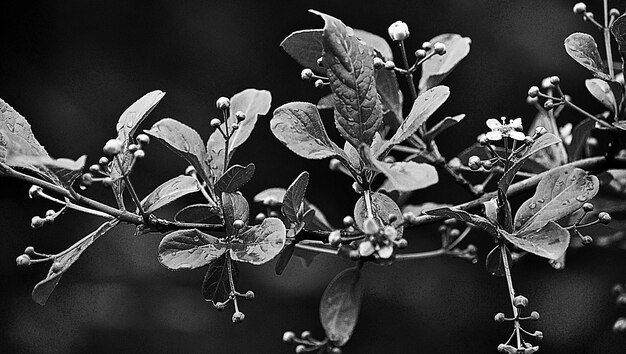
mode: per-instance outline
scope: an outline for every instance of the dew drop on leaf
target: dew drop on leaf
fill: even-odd
[[[576,200],[580,202],[585,202],[587,199],[587,197],[580,195],[582,196],[578,196],[577,195]]]
[[[538,199],[537,202],[540,203],[544,203],[545,200],[543,199]]]
[[[533,209],[536,208],[536,203],[533,202],[528,205],[529,209]]]

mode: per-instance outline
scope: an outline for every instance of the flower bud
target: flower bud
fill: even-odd
[[[89,171],[93,173],[97,173],[101,170],[101,166],[98,164],[94,164],[89,167]]]
[[[535,331],[533,335],[536,339],[541,341],[543,338],[543,332],[541,331]]]
[[[136,144],[131,144],[128,146],[128,150],[131,152],[134,152],[139,150],[139,146]]]
[[[22,254],[16,258],[16,263],[18,267],[25,267],[30,265],[31,264],[31,260],[28,254]]]
[[[230,100],[226,97],[220,97],[216,102],[216,107],[221,110],[226,110],[230,108]]]
[[[586,235],[584,236],[583,236],[581,240],[582,240],[582,244],[586,246],[591,245],[593,242],[593,238],[591,236],[587,235]]]
[[[190,176],[196,172],[195,168],[191,165],[186,168],[184,173],[186,174],[184,175]]]
[[[489,160],[483,160],[485,161],[481,161],[482,166],[487,170],[490,170],[493,166],[493,162]]]
[[[400,41],[404,40],[408,38],[410,34],[408,27],[408,26],[405,22],[399,21],[397,21],[390,25],[388,29],[388,33],[390,37],[393,41]]]
[[[63,267],[60,262],[55,261],[52,265],[51,267],[51,271],[54,273],[56,273],[60,272],[63,268]]]
[[[261,223],[266,217],[267,216],[263,213],[258,213],[255,218],[255,220],[257,223]]]
[[[590,19],[594,19],[595,16],[594,15],[592,12],[587,12],[583,18],[586,22],[589,18],[590,21]]]
[[[313,72],[311,69],[307,68],[306,68],[301,71],[301,79],[304,80],[310,80],[313,76]]]
[[[528,299],[520,294],[513,299],[513,303],[515,307],[520,308],[525,308],[528,304]]]
[[[547,77],[543,79],[540,86],[544,89],[547,89],[552,87],[552,85],[550,81],[550,77]]]
[[[324,81],[321,79],[319,79],[315,81],[315,87],[318,88],[322,88],[324,85]]]
[[[609,15],[612,17],[615,17],[616,18],[620,16],[620,11],[618,9],[614,8],[613,8],[609,11]]]
[[[478,136],[477,141],[482,145],[487,145],[489,142],[489,140],[485,134],[482,134]]]
[[[115,155],[121,152],[122,151],[123,143],[120,141],[116,139],[111,139],[106,142],[104,147],[103,148],[103,152],[108,155]]]
[[[29,190],[28,195],[29,193],[29,198],[33,199],[40,196],[40,194],[42,191],[43,190],[42,187],[34,185],[32,185]]]
[[[216,302],[218,303],[214,303],[214,307],[219,311],[221,311],[225,309],[226,305],[224,302]]]
[[[385,67],[385,63],[381,58],[377,57],[376,56],[373,60],[373,65],[376,70],[379,70],[384,68]]]
[[[235,114],[235,116],[238,122],[241,122],[245,120],[246,119],[246,115],[245,113],[241,111],[237,111]]]
[[[419,49],[415,51],[415,55],[418,60],[420,60],[426,57],[427,53],[426,54],[426,50],[422,49]]]
[[[102,158],[101,156],[98,162],[99,164],[105,166],[103,165],[108,165],[109,163],[109,159],[106,157],[102,156]]]
[[[396,161],[394,157],[392,156],[386,156],[383,161],[387,163],[394,163]]]
[[[329,169],[335,171],[340,169],[341,164],[340,160],[334,158],[330,160],[329,165]]]
[[[547,129],[546,128],[542,126],[537,126],[535,130],[535,134],[538,136],[541,136],[547,133]]]
[[[547,110],[550,110],[554,108],[555,106],[555,104],[553,100],[549,99],[547,100],[546,100],[544,104],[544,108]]]
[[[502,312],[498,313],[497,313],[494,318],[495,322],[501,323],[505,321],[505,317],[504,313],[500,313]]]
[[[220,127],[221,123],[221,120],[217,118],[213,118],[210,122],[210,126],[213,128],[217,128]]]
[[[411,223],[415,218],[416,217],[414,213],[412,212],[404,212],[402,216],[404,221],[404,222]]]
[[[107,177],[102,180],[103,187],[104,186],[108,188],[112,186],[113,185],[113,181],[112,178],[108,177]]]
[[[615,295],[619,295],[624,292],[624,287],[620,284],[615,284],[612,289],[612,293]]]
[[[352,185],[353,190],[358,194],[362,194],[363,193],[363,189],[359,183],[355,182],[353,182]]]
[[[150,139],[148,135],[144,134],[140,134],[136,137],[136,141],[140,144],[147,145],[150,143]]]
[[[362,241],[359,245],[359,247],[358,252],[360,256],[365,257],[372,255],[375,251],[375,249],[371,241]]]
[[[238,311],[234,313],[232,317],[232,322],[235,323],[240,323],[244,321],[245,317],[245,316],[242,312]]]
[[[246,300],[253,300],[255,298],[255,294],[252,290],[248,290],[245,294],[245,296],[244,294]]]
[[[598,218],[602,224],[606,225],[610,223],[612,219],[611,218],[610,214],[606,212],[601,212],[598,214]]]
[[[481,168],[481,160],[478,156],[474,155],[470,157],[468,161],[468,166],[473,170],[477,170]]]
[[[555,86],[560,84],[560,78],[557,76],[553,76],[551,77],[550,78],[550,83]]]
[[[279,213],[276,211],[270,211],[269,216],[272,217],[279,217]]]
[[[311,338],[312,335],[310,331],[306,331],[306,330],[302,332],[300,336],[303,339],[307,339]]]
[[[613,328],[613,332],[617,334],[622,333],[626,331],[626,318],[622,317],[619,317],[614,324]]]
[[[48,210],[47,210],[45,214],[47,216],[45,217],[50,217],[55,215],[57,213],[54,210],[50,209]]]
[[[231,126],[232,130],[235,131],[239,129],[239,124],[237,123],[233,123]]]
[[[297,354],[302,354],[307,352],[307,347],[301,344],[296,347],[295,352]]]
[[[133,153],[133,154],[135,158],[139,159],[143,159],[145,156],[145,151],[143,150],[138,150]]]
[[[31,220],[31,227],[35,229],[37,229],[42,228],[45,224],[45,220],[42,218],[38,216],[34,216]]]
[[[532,98],[534,98],[538,96],[539,92],[539,88],[536,86],[532,86],[528,91],[528,96]]]
[[[395,68],[395,63],[392,61],[390,60],[385,62],[385,69],[390,70],[396,69]]]
[[[583,204],[582,209],[586,212],[588,212],[593,211],[594,207],[595,206],[591,203],[588,202]]]
[[[616,302],[616,304],[620,306],[626,306],[626,294],[621,294],[617,297]]]
[[[283,342],[287,343],[291,343],[296,337],[294,332],[290,331],[285,331],[283,335]]]
[[[585,13],[587,9],[586,4],[582,2],[578,2],[580,3],[576,3],[573,7],[573,12],[576,14],[580,14],[578,15]]]
[[[436,42],[438,43],[435,43],[433,48],[435,53],[439,55],[443,55],[445,54],[447,49],[445,44],[440,42]]]
[[[31,256],[35,255],[35,252],[34,247],[30,246],[26,247],[26,248],[24,252],[26,255]]]
[[[539,313],[536,311],[532,311],[530,315],[530,319],[534,321],[537,321],[540,317]]]
[[[338,347],[334,347],[331,349],[331,353],[334,354],[341,354],[342,352],[342,350]]]
[[[422,47],[423,50],[428,51],[432,49],[433,47],[432,43],[427,41],[425,42],[423,42],[421,47]]]
[[[328,243],[331,245],[336,246],[340,244],[341,240],[341,234],[340,230],[335,230],[331,232],[328,237]]]
[[[237,230],[242,229],[245,225],[244,221],[239,219],[233,222],[233,228]]]
[[[398,249],[403,249],[407,247],[408,245],[408,240],[404,239],[406,238],[402,238],[396,241],[396,247],[400,248]]]

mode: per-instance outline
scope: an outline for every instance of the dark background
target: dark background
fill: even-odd
[[[409,52],[439,33],[454,32],[473,38],[471,53],[444,83],[452,88],[452,96],[434,117],[466,113],[467,119],[441,137],[440,148],[445,156],[454,156],[486,130],[486,118],[521,116],[527,126],[536,112],[525,103],[527,89],[549,75],[561,75],[564,90],[592,112],[600,108],[585,90],[583,80],[590,75],[566,55],[562,44],[565,37],[576,30],[591,33],[601,42],[599,32],[570,12],[574,1],[317,1],[278,2],[260,1],[99,1],[15,2],[1,6],[0,96],[28,119],[38,139],[53,157],[89,155],[89,164],[97,161],[105,141],[116,136],[114,126],[120,114],[135,100],[155,88],[168,93],[144,124],[145,129],[162,117],[173,117],[197,129],[206,140],[209,133],[208,120],[218,114],[213,102],[249,87],[271,90],[273,97],[272,109],[290,101],[315,101],[326,93],[299,79],[300,67],[278,46],[282,39],[295,30],[323,27],[320,18],[305,11],[310,7],[336,16],[351,26],[385,36],[389,24],[401,18],[410,25]],[[308,269],[296,258],[281,277],[274,276],[273,263],[261,267],[241,266],[240,290],[254,289],[258,299],[241,303],[247,318],[241,326],[230,323],[231,309],[220,313],[201,298],[200,289],[204,271],[170,272],[159,265],[155,256],[160,235],[133,236],[133,228],[123,225],[94,244],[65,275],[45,308],[30,300],[31,288],[46,275],[47,265],[16,269],[14,260],[29,244],[41,251],[58,252],[95,228],[101,220],[71,212],[38,232],[29,227],[31,217],[57,205],[27,199],[28,184],[2,178],[0,198],[0,352],[147,352],[292,353],[293,347],[280,342],[284,330],[311,330],[317,338],[323,337],[316,306],[326,284],[349,263],[327,256],[318,256]],[[364,271],[367,289],[359,324],[345,351],[350,353],[491,352],[510,335],[511,325],[496,325],[492,319],[496,312],[511,312],[504,279],[489,276],[481,265],[489,249],[489,238],[477,232],[470,240],[480,246],[478,266],[447,257],[381,267],[368,265]],[[541,312],[541,320],[525,327],[544,331],[543,353],[621,352],[626,345],[624,338],[611,333],[612,323],[625,312],[616,309],[610,286],[625,279],[626,263],[623,251],[588,248],[569,251],[566,269],[556,272],[542,259],[527,256],[513,271],[516,290],[530,298],[530,309]],[[269,131],[269,117],[260,118],[250,140],[236,153],[235,162],[254,162],[258,168],[254,180],[241,190],[249,197],[268,187],[287,186],[303,169],[311,172],[308,198],[323,209],[336,226],[352,209],[358,196],[351,191],[349,178],[327,170],[327,161],[302,160],[280,144]],[[165,180],[181,173],[187,165],[157,143],[151,144],[132,178],[141,196]],[[463,202],[470,197],[443,176],[442,185],[417,193],[413,201]],[[406,235],[413,249],[435,249],[438,237],[434,228],[421,228]],[[84,194],[113,203],[110,192],[95,186]],[[198,200],[190,197],[161,213],[169,217],[180,205]],[[582,118],[571,111],[564,113],[564,121],[578,121]],[[595,1],[587,5],[600,17],[601,1]],[[337,136],[329,117],[325,116],[332,136]]]

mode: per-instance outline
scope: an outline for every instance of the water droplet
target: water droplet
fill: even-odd
[[[177,255],[177,251],[173,251],[171,254],[171,256],[175,257]]]
[[[200,240],[201,239],[197,236],[196,235],[193,239],[194,242],[199,242]]]
[[[538,199],[537,202],[540,203],[544,203],[545,200],[543,199]]]
[[[195,252],[195,248],[193,248],[186,251],[190,254],[193,254]]]
[[[567,201],[563,201],[562,204],[563,205],[565,206],[566,205],[570,202],[566,200]]]
[[[578,196],[577,195],[576,200],[580,202],[585,202],[588,198],[585,196]]]
[[[536,203],[532,202],[533,203],[530,203],[528,207],[531,209],[537,208],[536,207]]]
[[[577,179],[577,177],[573,175],[573,176],[570,177],[571,182],[572,181],[576,181]]]
[[[183,263],[184,264],[180,264],[178,268],[179,269],[190,269],[193,267],[189,264]]]

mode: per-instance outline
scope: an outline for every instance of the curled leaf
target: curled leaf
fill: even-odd
[[[196,179],[189,176],[180,175],[165,182],[159,186],[141,201],[141,205],[145,212],[145,213],[149,214],[185,195],[199,191],[200,187]]]
[[[569,231],[565,229],[553,221],[550,221],[538,229],[533,229],[527,228],[520,232],[515,234],[511,234],[500,229],[501,236],[518,248],[541,257],[556,260],[564,254],[569,244],[570,238]]]
[[[235,192],[252,179],[255,171],[255,166],[252,162],[245,167],[238,165],[234,165],[229,168],[217,181],[214,186],[215,194],[220,195],[223,193],[231,193]]]
[[[301,221],[299,215],[300,210],[304,201],[304,197],[309,179],[309,173],[305,171],[300,174],[288,188],[284,197],[282,209],[283,213],[291,223],[297,223]]]
[[[585,33],[574,33],[567,37],[564,44],[567,54],[588,70],[595,76],[604,80],[611,80],[611,77],[606,73],[601,56],[598,50],[597,45],[593,37]]]

